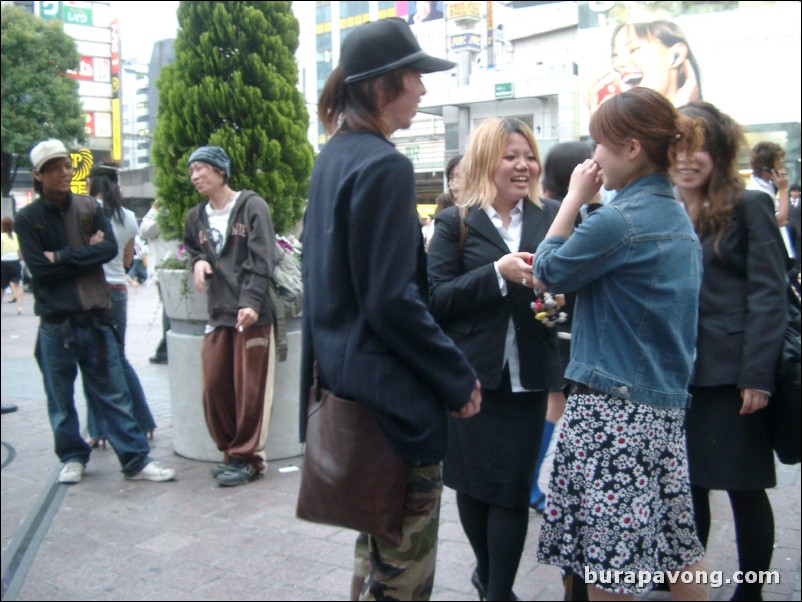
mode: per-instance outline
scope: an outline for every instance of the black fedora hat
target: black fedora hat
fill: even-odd
[[[348,84],[375,77],[399,68],[412,68],[424,73],[449,70],[456,66],[456,63],[430,56],[423,51],[414,36],[408,24],[400,18],[386,18],[378,21],[366,23],[356,28],[348,34],[341,47],[340,63],[345,75],[345,83]]]

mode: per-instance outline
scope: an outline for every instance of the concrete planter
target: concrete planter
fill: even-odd
[[[200,461],[220,462],[223,456],[209,435],[203,410],[201,348],[206,323],[208,319],[206,295],[195,292],[190,272],[179,270],[160,270],[159,280],[163,303],[171,325],[167,335],[169,361],[170,393],[174,436],[173,443],[176,454]],[[300,343],[299,320],[288,321],[289,347],[287,362],[275,362],[274,371],[273,404],[265,451],[268,461],[302,455],[302,446],[298,441]]]
[[[165,311],[171,322],[171,329],[177,333],[188,334],[203,334],[206,322],[208,321],[207,298],[205,293],[198,293],[194,287],[192,271],[184,270],[159,270],[158,279]]]

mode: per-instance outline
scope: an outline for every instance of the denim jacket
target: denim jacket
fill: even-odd
[[[535,275],[554,291],[578,291],[573,320],[570,362],[565,373],[566,378],[621,398],[655,407],[670,408],[687,407],[689,399],[687,391],[692,369],[697,330],[698,301],[701,279],[701,248],[685,210],[675,197],[667,177],[662,174],[648,174],[629,184],[608,204],[591,213],[568,238],[549,237],[539,245],[534,265]]]

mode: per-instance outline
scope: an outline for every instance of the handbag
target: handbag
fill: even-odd
[[[397,547],[401,545],[404,514],[404,505],[409,463],[393,451],[373,409],[363,403],[339,397],[324,389],[319,389],[316,366],[310,394],[303,469],[296,511],[296,517],[313,522],[343,527],[367,533],[384,540]]]
[[[771,398],[768,407],[772,441],[772,445],[779,460],[784,464],[795,464],[800,463],[802,452],[802,407],[800,365],[800,304],[799,290],[800,276],[798,271],[790,275],[788,292],[790,301],[789,314],[783,345],[777,372],[775,392]]]

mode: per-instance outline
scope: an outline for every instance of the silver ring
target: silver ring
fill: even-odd
[[[525,277],[523,277],[522,280],[522,285],[525,286],[527,285],[527,281]]]

